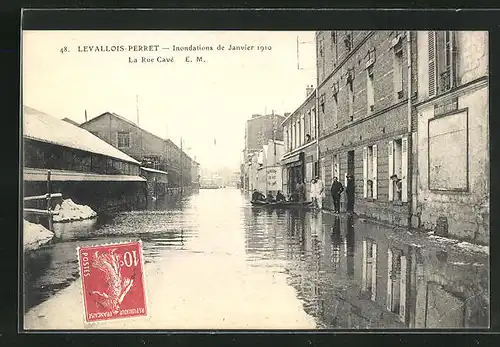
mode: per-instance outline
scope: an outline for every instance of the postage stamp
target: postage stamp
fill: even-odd
[[[147,315],[142,246],[141,241],[79,247],[77,250],[78,255],[84,305],[85,321],[90,322],[102,321]]]

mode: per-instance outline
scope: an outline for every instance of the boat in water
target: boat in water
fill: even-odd
[[[296,202],[292,201],[278,202],[256,201],[251,201],[252,206],[256,207],[275,208],[311,208],[313,203],[309,202]]]

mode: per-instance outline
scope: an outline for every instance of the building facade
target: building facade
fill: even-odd
[[[174,143],[169,139],[165,140],[141,128],[133,122],[114,113],[106,112],[80,125],[81,128],[85,129],[140,162],[143,167],[149,168],[165,172],[168,176],[168,184],[171,188],[191,185],[191,173],[192,159],[188,156]]]
[[[489,159],[489,144],[488,33],[476,31],[421,31],[417,33],[418,57],[418,100],[416,104],[418,115],[418,128],[415,149],[418,153],[418,168],[415,215],[423,228],[447,232],[458,237],[489,244],[489,198],[490,194]]]
[[[252,118],[246,121],[245,128],[245,143],[242,156],[241,179],[244,190],[252,190],[250,182],[251,160],[254,153],[261,151],[264,145],[267,145],[269,140],[283,141],[283,129],[280,125],[285,118],[284,116],[273,114],[264,115],[256,114],[252,115]]]
[[[250,169],[250,184],[251,190],[256,189],[265,194],[270,191],[275,196],[277,192],[282,190],[282,171],[280,163],[280,159],[284,153],[284,145],[283,141],[277,141],[269,140],[268,144],[264,145],[262,149],[252,155]]]
[[[24,196],[40,195],[47,193],[47,170],[51,171],[51,191],[62,193],[64,199],[70,198],[77,203],[91,206],[96,211],[127,208],[135,209],[144,207],[146,202],[146,181],[141,175],[140,163],[133,158],[86,131],[71,123],[51,116],[32,108],[23,106],[23,174],[24,178],[23,191]]]
[[[356,214],[398,225],[409,225],[411,210],[411,141],[415,126],[415,114],[412,107],[416,83],[416,72],[411,68],[415,55],[415,33],[402,31],[320,31],[316,33],[318,92],[318,136],[320,156],[320,170],[326,186],[330,185],[334,176],[346,185],[348,173],[354,178],[354,195],[343,194],[341,209],[345,211],[347,200],[352,200]],[[333,204],[330,194],[326,194],[324,204],[327,209]],[[394,174],[401,180],[401,185],[390,179]]]
[[[310,182],[312,178],[319,174],[318,165],[318,151],[317,140],[318,140],[315,90],[309,86],[306,91],[306,98],[304,102],[281,123],[284,129],[285,145],[285,152],[281,162],[283,173],[283,191],[287,194],[291,194],[296,188],[297,182],[304,181],[306,184],[306,198],[310,201]]]

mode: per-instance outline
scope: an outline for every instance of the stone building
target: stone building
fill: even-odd
[[[416,72],[411,69],[416,51],[414,33],[402,31],[320,31],[316,33],[318,92],[318,135],[320,158],[320,171],[326,186],[330,185],[334,176],[338,177],[340,182],[347,183],[347,173],[354,177],[354,195],[348,196],[344,193],[340,208],[345,211],[347,199],[353,199],[354,213],[398,225],[408,225],[410,220],[411,198],[411,141],[415,126],[415,115],[411,104],[416,90]],[[331,209],[333,201],[327,193],[323,206]],[[394,173],[401,181],[400,189],[390,178]]]
[[[489,198],[490,194],[489,159],[489,144],[488,33],[477,31],[419,31],[417,35],[418,55],[417,65],[418,73],[418,99],[415,105],[418,113],[417,140],[413,149],[418,152],[418,169],[414,223],[443,233],[484,243],[489,243]]]
[[[309,201],[310,182],[313,177],[319,174],[318,167],[317,143],[316,106],[315,89],[312,87],[307,87],[306,92],[306,97],[303,103],[291,114],[282,122],[285,140],[285,153],[282,159],[283,181],[283,191],[288,194],[295,190],[298,181],[304,180],[306,184],[306,196]]]
[[[169,139],[166,140],[147,131],[141,128],[135,123],[112,112],[106,112],[81,124],[80,127],[89,131],[98,137],[140,162],[142,166],[160,171],[163,171],[164,176],[168,174],[168,183],[169,187],[191,186],[192,159],[183,152],[174,142]]]

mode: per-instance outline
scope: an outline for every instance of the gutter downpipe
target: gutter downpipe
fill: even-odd
[[[412,219],[414,211],[416,210],[417,188],[416,182],[417,176],[414,177],[415,173],[413,169],[416,162],[416,156],[418,151],[414,150],[415,143],[415,139],[412,132],[412,71],[411,30],[406,32],[407,41],[407,45],[408,87],[407,114],[408,120],[408,133],[411,140],[411,153],[410,168],[411,178],[410,182],[411,186],[410,192],[411,196],[411,202],[409,205],[409,217],[408,224],[411,228],[412,224]]]
[[[320,158],[319,137],[319,128],[320,130],[319,123],[319,68],[318,64],[316,64],[317,72],[316,74],[317,80],[315,91],[315,129],[316,151],[318,166],[318,171],[317,175],[321,174],[320,173],[320,167],[319,169],[320,162]],[[318,49],[316,44],[316,61],[318,61]],[[324,184],[324,177],[319,178],[323,180]]]

